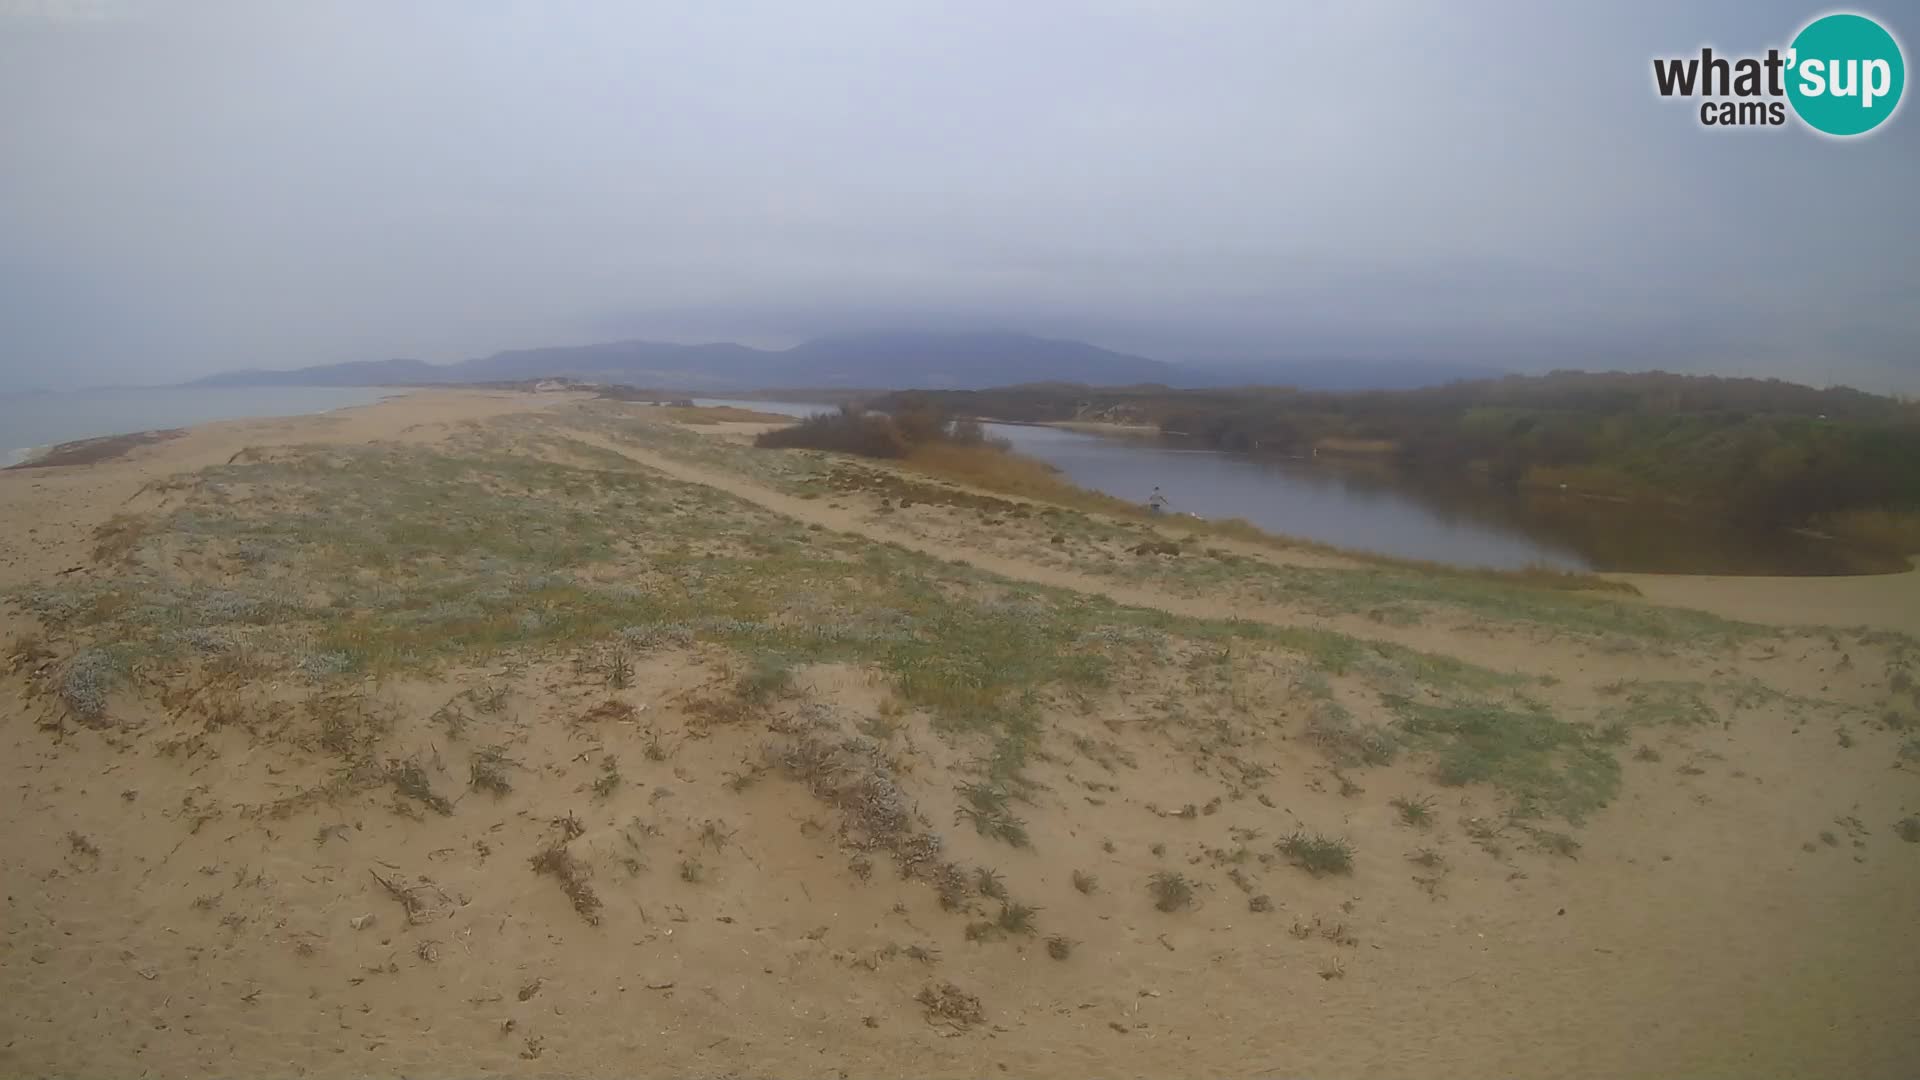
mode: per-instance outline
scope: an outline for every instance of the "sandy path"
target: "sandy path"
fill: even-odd
[[[1477,618],[1463,622],[1436,619],[1409,626],[1388,625],[1359,615],[1330,617],[1279,605],[1240,602],[1218,597],[1179,595],[917,536],[888,526],[883,518],[862,509],[838,508],[823,500],[805,499],[777,491],[735,474],[712,469],[576,429],[569,435],[680,481],[714,488],[796,521],[897,546],[945,561],[964,563],[1006,579],[1102,597],[1122,605],[1200,619],[1236,619],[1287,627],[1329,630],[1363,640],[1395,644],[1429,654],[1456,658],[1494,671],[1532,673],[1551,669],[1566,679],[1597,684],[1625,678],[1690,678],[1691,662],[1687,658],[1602,650],[1578,638],[1539,633],[1526,628]],[[1266,553],[1265,557],[1284,559],[1284,554]]]
[[[1616,574],[1606,576],[1635,585],[1651,603],[1707,611],[1730,618],[1771,625],[1863,626],[1894,630],[1920,637],[1920,566],[1903,573],[1842,577],[1782,577]]]
[[[796,521],[889,544],[949,562],[963,563],[1014,581],[1105,597],[1119,604],[1200,619],[1241,619],[1278,625],[1324,629],[1430,651],[1477,655],[1476,662],[1488,662],[1501,669],[1512,668],[1514,659],[1508,649],[1461,649],[1461,642],[1449,634],[1429,628],[1387,626],[1361,618],[1332,618],[1274,605],[1231,604],[1215,598],[1181,596],[958,545],[946,544],[887,526],[872,513],[785,494],[739,476],[710,469],[585,432],[574,431],[573,438],[619,454],[636,463],[680,481],[714,488]]]

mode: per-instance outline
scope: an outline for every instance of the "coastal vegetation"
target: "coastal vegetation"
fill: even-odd
[[[1012,451],[1004,441],[985,437],[976,419],[949,415],[940,399],[902,398],[891,413],[849,404],[758,435],[753,444],[764,449],[804,449],[876,459],[935,482],[930,485],[890,472],[837,465],[826,479],[833,486],[875,487],[900,504],[958,502],[978,510],[1025,513],[1022,504],[973,495],[955,495],[952,484],[1047,504],[1049,513],[1072,513],[1071,523],[1095,532],[1113,531],[1088,515],[1153,525],[1192,542],[1234,541],[1285,550],[1317,552],[1403,572],[1401,583],[1445,581],[1511,584],[1557,590],[1635,593],[1632,585],[1594,575],[1542,567],[1502,570],[1453,567],[1436,563],[1349,551],[1306,539],[1269,533],[1240,518],[1206,520],[1186,515],[1155,515],[1141,505],[1072,484],[1048,464]],[[655,433],[647,438],[669,452],[692,453],[708,461],[729,456],[709,440],[666,439]],[[1132,544],[1146,543],[1148,552],[1179,553],[1155,532],[1136,536]],[[764,463],[728,462],[772,475]],[[1054,544],[1066,544],[1066,534],[1055,534]]]
[[[682,407],[578,400],[430,428],[403,401],[377,407],[378,437],[346,439],[318,420],[281,421],[282,435],[188,433],[179,469],[15,474],[14,484],[113,481],[127,493],[75,531],[54,568],[0,590],[10,784],[37,794],[6,854],[22,880],[23,948],[46,962],[11,967],[49,1017],[80,1008],[90,955],[131,956],[124,986],[173,1025],[203,1008],[227,1020],[335,1008],[359,1025],[340,1045],[373,1072],[373,1044],[428,1024],[465,1033],[462,1063],[561,1057],[645,998],[666,1025],[705,1022],[711,970],[737,980],[740,1013],[782,1024],[795,1003],[842,1008],[860,1037],[908,1047],[930,1017],[956,1039],[991,1024],[1050,1047],[1056,1035],[1006,1025],[1068,995],[1094,1002],[1116,1035],[1227,982],[1247,1001],[1295,992],[1310,1010],[1348,1007],[1308,995],[1334,983],[1390,996],[1413,968],[1503,949],[1564,949],[1563,926],[1595,946],[1671,957],[1695,932],[1635,917],[1609,922],[1596,890],[1683,912],[1701,875],[1669,872],[1711,858],[1750,895],[1846,887],[1911,873],[1918,646],[1894,631],[1775,627],[1527,580],[1339,556],[1115,510],[1051,477],[1061,501],[947,479],[941,455],[1028,467],[946,419],[881,417],[890,432],[914,431],[903,458],[766,447]],[[206,980],[203,954],[233,974],[212,999],[165,1005]],[[1113,980],[1151,967],[1157,988],[1098,1003]],[[142,1048],[110,1043],[99,1054],[132,1062]]]
[[[1006,443],[987,440],[980,422],[970,418],[958,418],[930,402],[902,401],[889,411],[870,411],[857,404],[844,404],[836,411],[818,413],[759,435],[755,441],[759,447],[780,449],[797,448],[842,452],[871,458],[888,459],[907,458],[917,450],[934,444],[1007,450]]]
[[[1367,456],[1406,470],[1470,476],[1501,490],[1545,488],[1684,507],[1755,525],[1812,528],[1898,555],[1920,552],[1920,405],[1843,388],[1816,389],[1774,380],[1615,373],[1559,373],[1462,382],[1427,389],[1333,393],[1270,388],[1183,391],[1154,386],[1111,389],[1048,384],[979,391],[925,391],[876,399],[874,408],[937,408],[954,414],[1023,422],[1091,421],[1145,425],[1219,449],[1300,456]]]

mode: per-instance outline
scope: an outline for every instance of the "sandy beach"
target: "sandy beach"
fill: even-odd
[[[1920,571],[1869,578],[1620,577],[1642,595],[1577,593],[1370,565],[1223,539],[1167,539],[1151,525],[984,493],[873,463],[748,446],[761,425],[568,393],[424,391],[327,415],[209,424],[59,465],[0,471],[0,788],[11,826],[0,840],[0,1076],[587,1075],[1909,1077],[1920,1052],[1912,924],[1920,883]]]

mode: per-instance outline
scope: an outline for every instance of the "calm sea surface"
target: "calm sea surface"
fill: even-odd
[[[216,420],[310,414],[348,406],[372,403],[400,391],[383,388],[276,387],[199,389],[177,388],[96,390],[37,394],[0,394],[0,464],[12,464],[47,446],[79,439],[185,426]]]

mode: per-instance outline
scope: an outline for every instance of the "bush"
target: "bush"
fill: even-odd
[[[1346,841],[1315,834],[1297,832],[1279,841],[1279,851],[1292,862],[1316,877],[1331,874],[1351,874],[1354,849]]]
[[[839,412],[814,415],[790,426],[766,432],[755,438],[756,445],[765,448],[802,448],[842,452],[876,458],[900,458],[907,454],[910,444],[893,418],[882,414],[864,412],[854,406],[843,406]]]
[[[943,411],[929,403],[922,401],[912,401],[894,410],[891,414],[891,420],[903,439],[910,444],[917,444],[941,441],[950,437],[951,431],[949,419]]]
[[[1189,907],[1194,900],[1194,889],[1191,881],[1179,873],[1163,871],[1155,873],[1149,883],[1148,890],[1154,898],[1156,910],[1169,913]]]
[[[981,445],[987,442],[983,426],[976,418],[962,418],[952,421],[948,436],[953,443],[965,446]]]
[[[68,664],[62,678],[60,688],[61,696],[73,713],[84,720],[97,720],[105,714],[108,695],[124,674],[125,666],[114,653],[102,648],[87,648],[76,654]]]
[[[1898,556],[1920,555],[1920,510],[1902,510],[1877,508],[1848,510],[1829,515],[1817,523],[1826,531],[1838,537]]]
[[[844,405],[838,412],[811,416],[787,427],[767,432],[756,438],[756,445],[765,448],[802,448],[850,453],[872,458],[900,458],[921,447],[947,445],[1005,451],[1011,447],[1004,440],[988,439],[980,422],[971,418],[952,419],[938,407],[919,399],[911,399],[898,405],[891,413],[868,412],[855,405]]]

